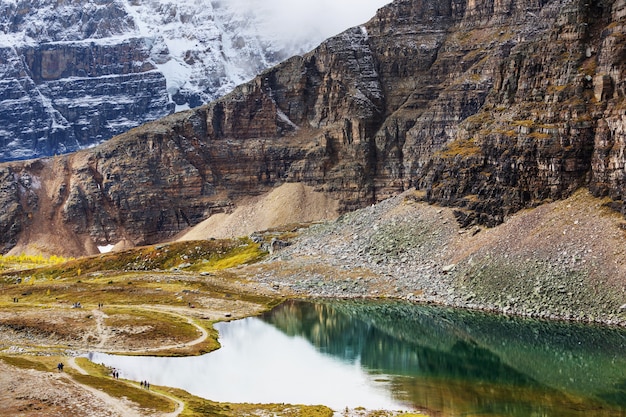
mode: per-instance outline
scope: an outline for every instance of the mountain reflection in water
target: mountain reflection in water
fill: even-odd
[[[287,302],[261,317],[216,324],[223,348],[204,356],[179,358],[120,356],[92,353],[90,359],[117,368],[124,379],[149,380],[151,384],[176,387],[211,400],[229,402],[323,404],[338,410],[348,407],[362,406],[372,409],[417,409],[436,416],[548,416],[564,417],[626,416],[626,330],[569,323],[548,322],[396,302],[347,301],[314,302]]]
[[[394,397],[400,402],[413,404],[416,408],[443,415],[564,416],[626,416],[626,330],[514,318],[428,306],[394,303],[350,302],[342,301],[319,303],[288,302],[261,318],[289,335],[305,337],[321,352],[350,363],[358,361],[369,374],[385,374],[390,380]]]

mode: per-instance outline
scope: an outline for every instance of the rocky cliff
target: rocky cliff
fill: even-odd
[[[70,152],[98,143],[139,124],[165,116],[174,110],[174,103],[170,103],[166,90],[166,80],[149,61],[144,40],[131,39],[112,45],[95,45],[90,43],[33,45],[16,48],[0,48],[1,71],[3,80],[0,84],[0,119],[3,125],[0,131],[0,160],[22,159]]]
[[[281,61],[294,53],[309,50],[324,38],[292,38],[287,41],[273,36],[261,25],[263,16],[249,13],[234,2],[204,2],[160,0],[153,1],[89,0],[83,2],[47,0],[18,0],[0,3],[0,162],[66,153],[97,144],[129,129],[172,113],[176,110],[198,106],[230,91],[237,85],[254,77],[258,72]]]
[[[246,195],[259,194],[285,182],[304,182],[339,199],[344,212],[379,201],[414,186],[426,201],[457,207],[457,219],[465,226],[476,223],[495,225],[520,209],[567,197],[580,187],[587,187],[597,196],[611,196],[613,207],[623,211],[624,173],[624,24],[626,20],[626,2],[621,0],[592,2],[568,0],[395,0],[367,23],[328,40],[310,53],[287,60],[210,105],[177,114],[130,131],[98,147],[69,156],[0,166],[0,234],[5,252],[47,219],[72,236],[78,236],[84,246],[117,241],[124,237],[140,244],[164,239],[218,211],[227,211]]]

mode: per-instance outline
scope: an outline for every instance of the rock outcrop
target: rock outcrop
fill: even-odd
[[[174,110],[174,103],[170,102],[166,89],[166,80],[150,62],[145,41],[141,39],[131,39],[116,44],[108,45],[96,45],[91,42],[63,44],[46,44],[16,48],[0,48],[2,79],[0,86],[0,119],[3,123],[0,135],[0,160],[23,159],[71,152],[101,142],[142,123],[165,116]]]
[[[259,28],[259,17],[246,12],[232,2],[175,2],[167,0],[148,1],[60,0],[17,0],[0,4],[0,161],[20,160],[66,153],[98,144],[129,129],[172,113],[177,109],[200,106],[230,91],[237,85],[252,78],[260,71],[279,62],[297,52],[310,49],[321,40],[290,39],[288,47]]]
[[[0,206],[4,251],[10,248],[45,215],[69,227],[74,234],[99,244],[117,241],[124,237],[140,244],[164,239],[218,211],[229,211],[240,197],[259,194],[285,182],[303,182],[339,199],[343,212],[376,202],[414,186],[426,201],[458,207],[458,220],[465,226],[477,223],[494,226],[520,209],[567,197],[580,187],[587,187],[597,196],[611,196],[615,208],[623,210],[624,176],[624,43],[622,36],[626,19],[626,2],[621,0],[589,2],[569,0],[494,1],[490,0],[395,0],[366,24],[329,39],[309,54],[289,59],[207,106],[174,115],[133,130],[91,150],[41,161],[1,166]],[[50,181],[37,170],[58,170],[62,165],[67,179],[56,189],[33,186]]]

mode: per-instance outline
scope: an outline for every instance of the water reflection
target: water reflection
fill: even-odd
[[[358,362],[349,363],[321,354],[302,337],[289,337],[274,327],[256,318],[250,318],[230,323],[221,323],[217,325],[222,346],[218,351],[198,357],[172,358],[115,356],[98,353],[89,354],[90,360],[116,368],[120,371],[120,377],[138,381],[148,381],[153,385],[164,385],[181,388],[200,397],[223,402],[315,404],[324,404],[336,409],[360,406],[376,409],[405,409],[409,406],[394,399],[388,378],[371,375],[363,370]]]
[[[311,341],[321,352],[350,361],[358,357],[362,366],[369,372],[390,374],[394,397],[403,402],[409,402],[417,408],[444,415],[495,415],[518,416],[540,415],[555,416],[593,416],[626,415],[626,331],[592,326],[519,319],[429,306],[418,306],[401,303],[330,302],[319,304],[288,303],[262,318],[290,335],[300,335]]]
[[[196,358],[164,358],[122,357],[94,354],[91,359],[120,369],[122,377],[182,388],[194,394],[214,400],[232,402],[326,404],[337,410],[347,406],[390,409],[413,408],[444,416],[626,416],[626,331],[606,328],[518,319],[447,309],[398,303],[347,302],[306,303],[290,302],[261,317],[218,325],[223,347],[216,352]]]

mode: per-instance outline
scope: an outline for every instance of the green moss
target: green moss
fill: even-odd
[[[105,313],[109,316],[105,320],[105,325],[116,328],[123,328],[127,326],[144,326],[150,329],[135,335],[126,335],[127,339],[135,338],[140,341],[147,339],[151,340],[170,339],[182,343],[194,340],[200,336],[196,327],[190,324],[180,316],[157,311],[140,309],[117,308],[106,308]]]
[[[89,374],[93,376],[100,377],[110,377],[110,369],[103,365],[95,363],[83,357],[79,357],[74,359],[78,366],[84,370]]]
[[[216,270],[221,270],[255,262],[261,259],[265,253],[261,251],[258,244],[251,243],[249,244],[243,245],[230,251],[226,256],[216,259],[212,262],[202,265],[200,269],[205,271]]]
[[[258,416],[279,415],[283,417],[333,417],[333,412],[330,408],[323,406],[293,405],[283,404],[250,404],[218,403],[198,397],[192,395],[182,390],[173,388],[163,388],[167,393],[183,401],[185,404],[184,411],[179,415],[182,417],[201,417],[208,416],[219,417]]]
[[[109,377],[109,373],[107,368],[100,365],[94,364],[84,358],[77,358],[76,361],[82,368],[91,373],[88,375],[84,375],[67,366],[65,367],[66,373],[79,383],[95,388],[117,398],[125,398],[137,404],[143,408],[160,412],[171,412],[175,410],[175,404],[170,400],[153,392],[141,389],[128,382],[119,380],[115,380]],[[39,356],[27,359],[23,357],[9,356],[0,356],[0,359],[13,366],[23,369],[31,369],[43,372],[56,372],[56,363],[63,362],[63,358],[46,356]]]
[[[91,277],[95,274],[110,271],[162,271],[185,266],[190,269],[195,265],[197,270],[205,270],[197,265],[209,266],[219,263],[217,269],[221,269],[260,259],[264,254],[256,244],[247,239],[227,239],[221,240],[178,242],[165,245],[159,245],[136,248],[117,253],[112,253],[83,258],[49,266],[33,269],[1,274],[5,277],[20,278],[35,276],[39,280],[61,279],[77,277]]]

